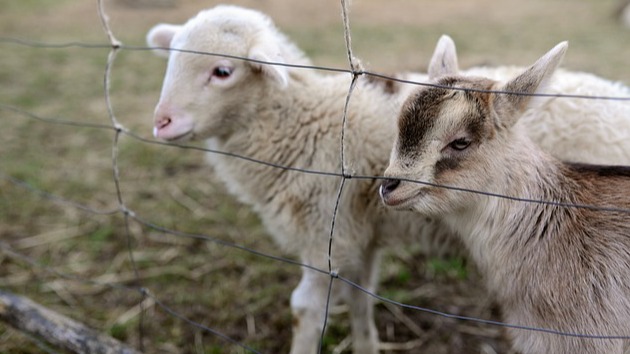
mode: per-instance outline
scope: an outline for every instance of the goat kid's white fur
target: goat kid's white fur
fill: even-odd
[[[164,140],[205,139],[209,147],[277,164],[323,171],[340,171],[340,143],[342,113],[351,78],[349,74],[322,75],[315,71],[177,51],[157,50],[158,54],[169,58],[161,96],[155,111],[155,136]],[[328,269],[328,241],[333,211],[340,183],[339,179],[283,170],[216,154],[209,154],[208,159],[231,193],[258,213],[271,236],[287,250],[299,256],[303,263],[323,269]],[[376,288],[379,249],[386,243],[402,244],[399,237],[419,239],[429,252],[434,240],[443,240],[450,231],[433,221],[383,209],[376,192],[380,181],[347,180],[340,203],[333,240],[332,266],[343,276],[372,291]],[[157,25],[148,34],[147,39],[150,46],[225,54],[259,60],[308,65],[309,61],[299,49],[278,31],[267,16],[257,11],[231,6],[218,6],[201,12],[183,25]],[[527,127],[539,142],[559,156],[593,162],[604,159],[630,163],[630,138],[630,130],[611,129],[608,123],[630,115],[630,110],[602,103],[573,100],[549,100],[529,115],[532,124]],[[386,166],[390,148],[395,135],[395,117],[404,101],[415,86],[361,76],[350,100],[345,141],[345,171],[365,175],[380,175]],[[329,277],[304,268],[302,278],[290,300],[295,321],[291,353],[316,353],[323,324]],[[354,353],[368,354],[378,352],[378,336],[374,323],[371,296],[335,281],[332,303],[347,302],[350,310]],[[553,87],[560,92],[588,94],[590,90],[611,95],[628,94],[627,88],[590,75],[567,72]],[[582,145],[566,138],[564,131],[565,122],[555,116],[567,111],[579,111],[581,115],[576,119],[591,130]],[[428,80],[425,74],[403,74],[399,78],[422,82]],[[514,71],[510,68],[483,69],[504,77]],[[611,149],[597,149],[592,146],[614,138]],[[579,134],[577,125],[568,135]]]
[[[531,96],[456,91],[442,88],[422,88],[413,93],[403,107],[399,119],[399,131],[385,175],[391,179],[382,184],[381,193],[384,204],[395,209],[414,210],[424,217],[438,215],[459,235],[486,279],[488,288],[498,298],[506,323],[587,335],[630,336],[630,214],[617,211],[602,211],[514,201],[484,195],[432,187],[399,180],[412,179],[511,196],[569,204],[591,205],[630,210],[630,167],[589,165],[562,162],[550,156],[534,144],[518,122],[532,100]],[[567,48],[567,42],[559,44],[518,76],[504,84],[485,78],[458,75],[454,43],[447,37],[442,37],[428,69],[433,82],[447,86],[483,90],[497,90],[530,94],[540,93],[551,79]],[[630,341],[618,339],[590,339],[509,328],[515,349],[523,353],[620,354],[628,351]]]

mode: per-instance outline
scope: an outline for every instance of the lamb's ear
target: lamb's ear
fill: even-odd
[[[157,49],[153,51],[157,56],[168,57],[170,52],[165,48],[171,48],[171,44],[172,40],[175,35],[182,27],[181,25],[163,24],[158,24],[151,29],[146,36],[146,40],[149,47],[162,48],[166,49]]]
[[[276,82],[280,88],[285,88],[288,84],[289,74],[286,66],[278,65],[274,65],[257,62],[250,62],[251,65]],[[273,63],[284,63],[284,60],[275,46],[271,45],[259,44],[252,47],[247,58],[257,61]]]
[[[437,44],[430,62],[428,70],[429,78],[430,80],[434,80],[442,76],[449,75],[454,75],[458,73],[458,66],[456,49],[454,41],[447,35],[442,35]]]
[[[499,91],[515,92],[522,93],[522,95],[508,94],[494,94],[493,105],[495,110],[508,126],[513,125],[521,115],[532,103],[534,94],[544,91],[550,79],[562,60],[568,47],[568,42],[565,41],[558,44],[538,60],[523,73],[498,88]]]

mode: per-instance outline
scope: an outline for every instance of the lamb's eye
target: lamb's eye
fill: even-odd
[[[225,66],[218,66],[213,69],[212,76],[220,79],[224,79],[229,77],[232,74],[233,70],[232,68]]]
[[[464,138],[460,138],[451,142],[448,146],[453,149],[459,151],[460,151],[464,150],[469,147],[471,142],[468,139]]]

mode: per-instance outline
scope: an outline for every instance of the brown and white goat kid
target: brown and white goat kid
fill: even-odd
[[[439,87],[420,88],[407,100],[399,116],[397,137],[380,192],[385,205],[394,209],[413,210],[427,216],[439,216],[461,237],[502,308],[505,322],[512,324],[589,335],[630,336],[630,215],[618,209],[630,209],[630,168],[566,163],[553,158],[535,145],[517,122],[532,100],[552,75],[565,53],[568,44],[560,43],[520,75],[504,84],[484,78],[458,76],[454,45],[446,38],[441,40],[431,61],[429,74]],[[567,353],[610,354],[627,352],[630,341],[622,339],[593,339],[509,328],[514,348],[524,353]],[[536,200],[550,201],[557,204],[531,203],[458,190],[439,188],[436,184]],[[562,206],[558,204],[594,205],[619,210],[610,211]],[[486,90],[521,92],[525,95],[491,93]],[[408,179],[430,182],[430,185],[412,182]],[[454,90],[449,87],[474,90]]]

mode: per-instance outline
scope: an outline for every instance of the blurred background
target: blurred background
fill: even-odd
[[[22,45],[10,39],[53,43],[109,44],[97,12],[96,0],[3,0],[0,4],[0,238],[0,289],[22,295],[139,348],[140,303],[146,309],[143,319],[143,345],[147,353],[239,353],[244,350],[168,314],[138,293],[66,279],[45,270],[50,269],[92,281],[146,287],[160,300],[184,316],[268,354],[288,352],[291,337],[290,294],[300,278],[300,268],[214,243],[156,231],[131,220],[127,225],[123,214],[102,215],[50,200],[16,182],[20,180],[37,189],[100,211],[114,210],[119,206],[112,168],[113,131],[85,124],[111,125],[104,96],[103,79],[109,48],[77,46],[45,48]],[[615,0],[448,0],[353,0],[349,12],[354,54],[373,72],[425,71],[437,39],[443,32],[452,36],[457,45],[461,68],[482,65],[528,65],[560,41],[568,40],[571,46],[563,64],[567,69],[594,73],[611,80],[630,83],[630,30],[620,22],[622,2]],[[292,257],[276,247],[249,208],[236,202],[215,179],[212,169],[204,164],[202,152],[143,143],[122,134],[118,143],[121,198],[139,217],[169,229],[205,235],[277,256]],[[383,264],[379,294],[397,301],[461,315],[498,320],[498,310],[485,293],[474,267],[461,258],[422,257],[412,249],[390,251]],[[509,353],[502,328],[459,321],[379,303],[376,316],[382,342],[394,343],[387,352],[466,353]],[[276,23],[319,66],[348,68],[340,4],[336,1],[243,0],[225,2],[259,9],[273,18]],[[151,139],[153,109],[158,98],[166,62],[147,51],[120,50],[112,68],[111,103],[118,121],[138,136]],[[114,35],[127,46],[143,46],[146,33],[157,22],[182,23],[202,9],[218,4],[214,1],[170,0],[104,0]],[[38,353],[44,351],[37,342],[0,322],[0,353]],[[344,307],[333,309],[332,322],[324,339],[324,352],[343,353],[349,328]],[[21,110],[40,117],[73,121],[81,125],[55,124],[35,119]],[[130,251],[139,271],[135,277]],[[8,248],[28,258],[15,257]]]

